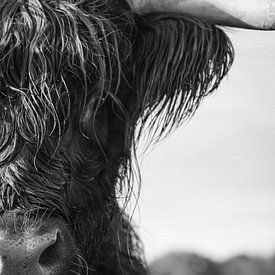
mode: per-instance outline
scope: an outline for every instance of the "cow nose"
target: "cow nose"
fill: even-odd
[[[47,228],[45,232],[45,228],[42,233],[38,232],[25,231],[18,236],[18,234],[10,234],[0,230],[0,275],[25,275],[72,274],[74,268],[67,267],[65,262],[73,262],[72,255],[68,255],[66,247],[66,237],[60,229],[54,228],[49,229]]]

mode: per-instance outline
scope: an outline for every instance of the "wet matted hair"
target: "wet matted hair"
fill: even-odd
[[[2,0],[0,6],[0,166],[0,210],[2,215],[14,211],[25,213],[37,209],[50,212],[51,216],[62,217],[70,226],[78,248],[78,253],[90,269],[97,270],[98,274],[146,274],[141,244],[124,210],[119,206],[118,199],[122,194],[127,200],[131,194],[136,160],[137,143],[143,135],[149,142],[156,142],[192,116],[203,98],[216,89],[232,64],[234,53],[230,40],[222,30],[208,23],[176,13],[163,13],[134,14],[125,0],[56,0]]]

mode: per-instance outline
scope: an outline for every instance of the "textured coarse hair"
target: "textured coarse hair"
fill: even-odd
[[[145,274],[141,244],[123,208],[119,205],[118,198],[123,194],[127,201],[131,193],[138,141],[143,136],[149,143],[158,141],[194,114],[202,99],[216,88],[231,66],[234,54],[230,40],[222,30],[208,23],[176,13],[159,13],[135,14],[125,0],[1,0],[0,7],[0,190],[0,214],[15,211],[22,213],[35,209],[66,220],[73,233],[80,255],[91,269],[97,270],[98,274]]]

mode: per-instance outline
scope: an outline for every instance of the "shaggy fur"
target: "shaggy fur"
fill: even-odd
[[[223,31],[212,25],[176,13],[134,14],[124,0],[3,0],[0,5],[0,211],[2,216],[16,213],[15,218],[27,215],[27,219],[43,219],[43,213],[66,221],[77,244],[77,253],[83,260],[83,275],[87,267],[91,274],[146,274],[146,266],[143,256],[141,244],[124,210],[119,207],[118,199],[122,194],[127,198],[131,194],[135,154],[138,140],[145,134],[149,143],[159,140],[193,114],[203,98],[214,90],[228,71],[233,60],[233,51],[231,43]]]

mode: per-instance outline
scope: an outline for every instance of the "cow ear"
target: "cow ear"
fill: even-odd
[[[221,80],[227,73],[233,61],[234,54],[232,45],[229,39],[223,31],[213,25],[175,13],[155,13],[136,18],[137,26],[137,31],[133,48],[133,58],[131,70],[133,78],[133,86],[136,91],[135,106],[135,116],[139,118],[141,126],[138,137],[144,128],[151,130],[154,138],[158,139],[178,125],[187,118],[191,116],[198,107],[203,97],[211,93],[219,84]]]

